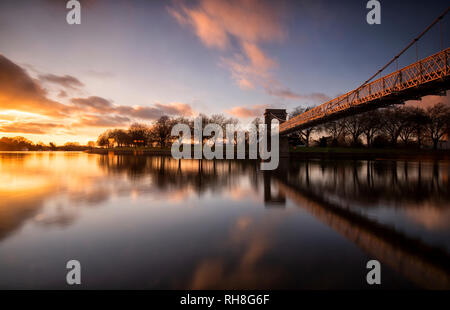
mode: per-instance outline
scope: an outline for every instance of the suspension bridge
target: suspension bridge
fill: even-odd
[[[273,119],[278,119],[280,123],[279,132],[281,136],[300,130],[305,129],[345,117],[396,104],[402,104],[409,100],[420,100],[423,96],[434,95],[445,95],[450,86],[450,48],[443,49],[442,30],[442,20],[449,11],[450,7],[417,37],[388,63],[359,87],[349,92],[313,108],[288,120],[286,110],[282,109],[266,109],[264,115],[266,124],[270,124]],[[417,43],[429,30],[440,22],[441,24],[441,50],[434,54],[421,60],[417,60]],[[378,76],[393,63],[398,61],[399,57],[404,54],[412,45],[416,45],[416,62],[387,75],[374,80]]]

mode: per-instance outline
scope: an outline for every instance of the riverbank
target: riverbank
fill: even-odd
[[[363,159],[367,160],[384,159],[402,159],[406,160],[411,159],[448,160],[450,160],[450,150],[431,150],[409,149],[385,149],[363,148],[316,147],[301,147],[303,148],[291,149],[290,152],[290,157],[302,159],[310,158],[319,159]]]
[[[401,149],[384,149],[362,148],[349,148],[327,147],[303,147],[299,148],[291,148],[290,153],[290,157],[294,159],[367,159],[371,160],[380,159],[418,159],[441,160],[450,160],[450,150],[435,150]],[[94,148],[86,151],[87,153],[107,155],[120,155],[171,156],[170,148]]]
[[[171,156],[171,152],[170,148],[141,148],[93,148],[85,151],[86,153],[106,155],[144,155],[149,156],[153,155],[164,156]]]

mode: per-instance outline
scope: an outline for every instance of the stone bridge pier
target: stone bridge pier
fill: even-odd
[[[271,140],[271,123],[273,119],[277,119],[281,125],[287,118],[287,113],[285,109],[265,109],[264,116],[264,122],[267,126],[268,130],[268,142],[269,146],[268,147],[270,152]],[[279,145],[280,155],[279,153],[280,158],[289,158],[289,148],[288,137],[285,135],[279,135]]]

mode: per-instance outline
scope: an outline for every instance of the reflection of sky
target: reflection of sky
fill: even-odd
[[[198,161],[182,161],[180,172],[176,161],[170,158],[101,156],[79,153],[36,153],[8,154],[2,153],[0,157],[0,175],[9,182],[0,184],[0,271],[2,275],[0,287],[64,287],[65,262],[71,259],[80,259],[84,270],[83,281],[89,287],[120,288],[359,288],[365,276],[365,263],[369,258],[354,244],[288,199],[285,207],[268,207],[264,204],[262,175],[250,164],[222,161],[215,162],[204,161],[202,175],[198,174]],[[409,287],[409,283],[387,268],[383,278],[387,287]],[[411,232],[416,228],[416,223],[410,221]],[[396,224],[403,220],[395,218]],[[312,172],[318,167],[311,167]],[[435,241],[443,236],[436,236]],[[162,174],[161,165],[165,167]]]
[[[448,175],[450,166],[446,161],[438,164],[436,173],[435,163],[431,162],[397,161],[395,167],[392,162],[369,164],[370,170],[366,161],[361,161],[354,164],[349,163],[345,164],[331,163],[323,167],[323,163],[319,161],[312,161],[308,169],[310,185],[314,192],[326,197],[328,201],[344,206],[347,206],[358,213],[362,213],[370,218],[406,233],[410,236],[417,237],[437,246],[443,246],[450,252],[450,233],[449,182]],[[305,169],[300,169],[300,178],[306,178]]]
[[[37,72],[75,76],[86,85],[81,91],[69,91],[69,98],[55,98],[60,89],[47,85],[51,97],[66,103],[72,97],[100,96],[120,105],[150,106],[156,102],[164,104],[179,102],[190,104],[195,112],[215,113],[229,111],[234,107],[281,106],[291,109],[301,104],[317,104],[311,95],[316,94],[332,97],[358,86],[418,34],[447,7],[447,1],[429,1],[425,7],[422,1],[409,1],[407,6],[401,2],[387,1],[382,4],[382,25],[370,27],[365,21],[366,10],[364,1],[354,2],[330,1],[310,1],[303,4],[292,2],[271,2],[271,12],[281,12],[281,17],[273,26],[284,30],[284,36],[254,42],[263,54],[251,69],[257,71],[267,63],[277,63],[270,75],[283,89],[301,95],[295,99],[267,94],[262,84],[251,90],[240,89],[228,67],[224,63],[223,59],[229,59],[242,52],[238,42],[245,36],[239,33],[229,36],[230,46],[223,49],[211,47],[203,43],[192,27],[178,23],[168,9],[177,5],[164,1],[90,1],[91,5],[83,7],[82,24],[76,27],[65,24],[65,10],[55,5],[56,1],[42,0],[32,4],[25,1],[7,1],[0,3],[0,39],[1,53],[33,74]],[[420,46],[420,58],[435,52],[439,49],[438,33],[434,30]],[[84,142],[95,137],[103,128],[79,128],[78,138]],[[242,31],[254,29],[251,19],[235,19],[236,26],[242,23]],[[414,50],[400,65],[405,65],[415,58]],[[49,137],[28,135],[35,140],[49,142]],[[444,45],[448,45],[449,34],[445,32]],[[68,137],[53,137],[61,142]],[[448,18],[442,27],[448,30]]]

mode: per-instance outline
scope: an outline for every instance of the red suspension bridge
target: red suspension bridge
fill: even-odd
[[[282,136],[292,132],[312,127],[334,120],[352,115],[395,104],[401,104],[409,100],[417,100],[428,95],[444,95],[450,87],[450,48],[443,49],[441,25],[441,51],[385,76],[372,81],[377,76],[400,57],[405,51],[415,44],[435,25],[443,19],[450,9],[450,7],[440,16],[406,47],[389,62],[368,80],[358,88],[331,100],[286,121],[286,111],[278,109],[266,109],[265,114],[265,122],[269,123],[274,118],[281,122],[279,130]]]

